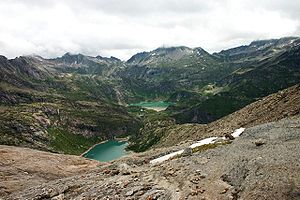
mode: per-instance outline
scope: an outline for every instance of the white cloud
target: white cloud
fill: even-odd
[[[37,54],[47,57],[53,57],[60,56],[66,52],[79,53],[90,55],[116,56],[126,60],[133,54],[140,51],[150,50],[163,45],[173,46],[182,45],[193,47],[201,47],[211,52],[247,43],[257,39],[275,38],[300,34],[300,16],[298,9],[300,5],[299,1],[289,0],[217,0],[213,1],[195,0],[146,0],[112,0],[108,1],[102,0],[25,0],[0,0],[0,54],[11,58],[16,56],[30,54]]]

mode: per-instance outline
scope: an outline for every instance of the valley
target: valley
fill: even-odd
[[[159,48],[149,52],[138,53],[125,62],[113,57],[109,58],[98,56],[94,57],[67,53],[61,57],[52,59],[46,59],[36,56],[22,56],[10,60],[2,56],[0,60],[1,73],[0,94],[1,105],[0,110],[0,124],[1,144],[29,147],[54,152],[60,152],[79,155],[91,146],[96,143],[119,136],[124,137],[131,136],[131,142],[136,150],[146,150],[158,142],[159,137],[151,137],[147,146],[138,146],[141,139],[147,134],[143,127],[150,126],[154,130],[158,124],[176,124],[195,123],[206,124],[221,118],[269,94],[299,83],[300,71],[298,66],[300,42],[299,38],[290,37],[275,40],[255,41],[248,45],[225,50],[218,53],[210,54],[201,48],[176,47],[164,48]],[[140,103],[140,106],[155,109],[164,112],[154,113],[150,110],[142,111],[137,107],[125,105],[133,105],[137,102],[159,102],[156,104]]]
[[[138,53],[126,61],[113,57],[91,56],[67,53],[60,57],[48,59],[37,56],[22,56],[11,59],[0,56],[0,189],[0,199],[106,199],[277,199],[297,199],[299,195],[299,167],[300,65],[300,37],[284,37],[286,38],[255,41],[249,44],[210,54],[200,47],[192,48],[183,46],[173,47],[161,47],[151,51]],[[213,138],[215,143],[206,143],[202,146],[194,146],[207,138]],[[245,130],[240,137],[230,137],[234,130]],[[159,159],[159,164],[152,161]]]

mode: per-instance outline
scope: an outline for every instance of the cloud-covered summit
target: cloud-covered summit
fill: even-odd
[[[294,35],[300,35],[300,14],[298,10],[300,2],[292,0],[218,0],[214,1],[198,0],[146,0],[87,0],[83,1],[79,0],[1,0],[0,5],[0,54],[10,57],[29,54],[38,54],[45,57],[56,57],[68,52],[92,55],[115,56],[126,60],[133,54],[140,51],[150,50],[164,45],[169,46],[183,45],[193,47],[200,46],[211,52],[238,45],[258,39],[275,38]]]

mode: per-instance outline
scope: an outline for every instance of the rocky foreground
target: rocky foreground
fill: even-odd
[[[95,170],[100,163],[96,161],[84,159],[80,158],[82,157],[68,155],[56,154],[25,148],[16,147],[10,146],[0,145],[0,197],[5,197],[10,194],[16,192],[50,181],[72,176]]]
[[[217,146],[209,146],[186,155],[155,165],[150,165],[148,161],[165,153],[171,149],[161,149],[142,154],[134,154],[111,163],[100,164],[81,158],[46,153],[25,149],[35,155],[25,157],[19,154],[15,159],[9,158],[15,150],[20,152],[19,148],[0,146],[1,154],[1,195],[3,199],[148,199],[269,199],[300,199],[300,115],[290,118],[286,118],[277,122],[273,122],[255,126],[251,128],[247,128],[242,135],[231,143]],[[42,180],[25,184],[25,178],[29,181],[38,177]],[[48,155],[49,159],[36,159],[39,155]],[[16,158],[23,157],[27,162],[22,163]],[[15,190],[11,185],[7,184],[7,180],[14,184]],[[76,160],[75,164],[67,159]],[[60,159],[50,159],[53,156]],[[45,176],[47,170],[49,177]],[[60,167],[56,165],[62,163]],[[31,165],[33,170],[29,170]],[[14,173],[17,169],[19,173]]]

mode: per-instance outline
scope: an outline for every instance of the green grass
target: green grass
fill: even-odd
[[[160,141],[161,137],[158,136],[153,134],[154,135],[150,135],[152,136],[147,138],[147,142],[135,143],[131,145],[128,146],[127,149],[135,152],[143,152],[149,149],[154,145],[158,143]]]
[[[50,128],[49,127],[48,132],[51,138],[50,145],[54,150],[65,153],[66,154],[80,155],[81,154],[88,149],[93,145],[102,140],[99,139],[101,138],[95,137],[87,138],[82,135],[78,134],[74,134],[67,131],[63,129],[54,128]]]
[[[206,150],[215,148],[219,146],[230,144],[233,142],[229,140],[223,140],[225,141],[217,142],[212,144],[208,144],[193,148],[192,151],[193,153],[206,151]]]

